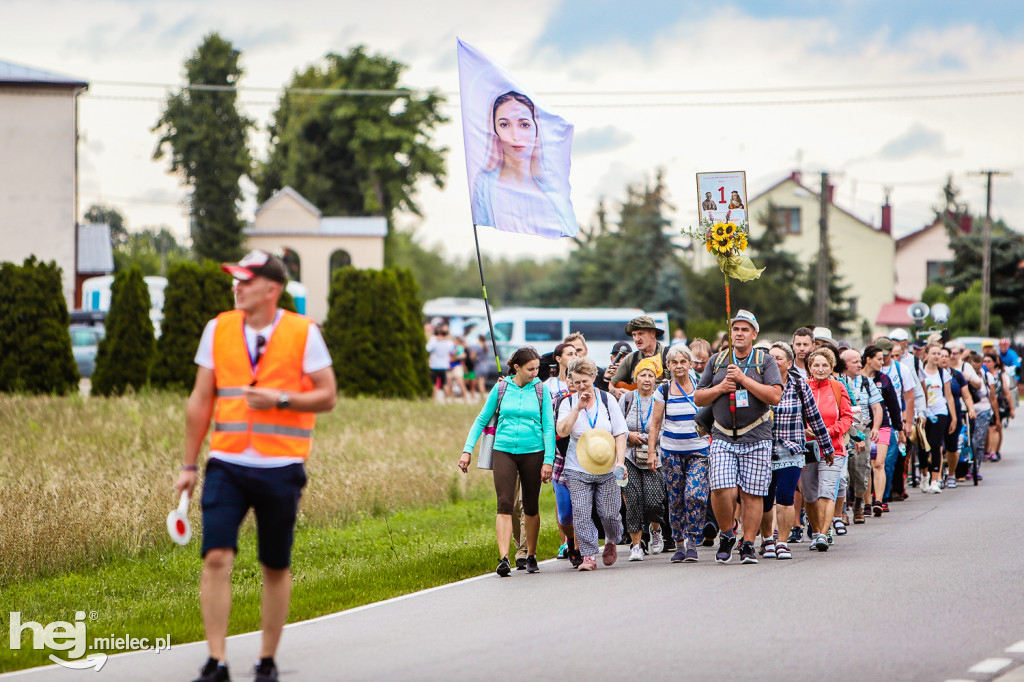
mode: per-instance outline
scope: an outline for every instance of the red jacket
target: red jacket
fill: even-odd
[[[836,457],[845,456],[846,450],[843,437],[849,430],[853,423],[853,414],[849,396],[841,383],[830,378],[824,381],[813,379],[808,380],[817,406],[833,444]],[[839,402],[835,401],[838,394]]]

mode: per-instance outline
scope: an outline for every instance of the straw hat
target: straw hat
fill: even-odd
[[[578,440],[576,448],[577,459],[584,470],[595,475],[602,475],[611,472],[615,463],[615,442],[613,437],[607,430],[594,428],[583,433]]]

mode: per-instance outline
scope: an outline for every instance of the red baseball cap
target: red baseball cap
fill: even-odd
[[[238,280],[248,281],[257,276],[261,276],[284,285],[288,279],[286,267],[282,260],[261,250],[253,250],[248,253],[237,263],[225,263],[221,266],[223,270]]]

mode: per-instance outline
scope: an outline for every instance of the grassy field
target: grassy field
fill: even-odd
[[[125,632],[137,637],[171,636],[172,645],[202,639],[198,597],[199,560],[197,538],[185,549],[170,543],[163,522],[175,502],[172,486],[181,462],[185,398],[173,394],[149,393],[116,399],[0,396],[0,431],[9,445],[0,454],[0,523],[0,604],[22,613],[22,621],[72,620],[75,610],[90,612],[89,637]],[[490,474],[473,469],[465,477],[454,466],[477,407],[416,402],[342,399],[333,413],[319,419],[298,526],[293,564],[295,587],[290,621],[301,620],[493,570],[496,554],[493,542],[494,505]],[[231,620],[232,634],[259,629],[260,574],[251,517],[246,523],[233,576],[235,604]],[[0,672],[46,663],[46,652],[31,650],[27,637],[21,650],[0,649]],[[558,543],[553,518],[553,496],[548,488],[542,498],[542,556],[553,556]],[[199,505],[193,504],[190,516],[199,531]]]

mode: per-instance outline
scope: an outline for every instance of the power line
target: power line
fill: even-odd
[[[620,108],[699,108],[819,105],[854,104],[907,101],[950,100],[1001,97],[1012,97],[1024,95],[1024,90],[1010,90],[968,93],[928,93],[807,99],[715,101],[677,102],[620,102],[578,103],[564,102],[551,104],[553,108],[570,109],[599,108],[605,109]],[[110,95],[99,95],[88,92],[82,95],[83,99],[92,100],[150,102],[166,102],[164,97],[149,97]],[[255,106],[277,106],[280,101],[238,100],[238,105]],[[450,100],[441,103],[445,107],[460,108],[459,100]],[[332,91],[331,95],[338,95]]]
[[[567,90],[538,91],[538,95],[547,97],[554,96],[648,97],[673,96],[755,94],[795,92],[848,91],[864,91],[896,89],[976,86],[1024,82],[1024,75],[1016,77],[906,82],[792,86],[773,86],[746,88],[655,90],[595,90],[589,91]],[[268,86],[221,85],[211,84],[180,84],[134,81],[98,80],[89,82],[91,86],[131,87],[218,92],[237,92],[242,91],[265,92],[285,92],[291,94],[357,96],[381,96],[388,97],[411,96],[436,93],[448,97],[458,97],[459,91],[440,91],[411,88],[387,89],[299,88],[287,88]]]

